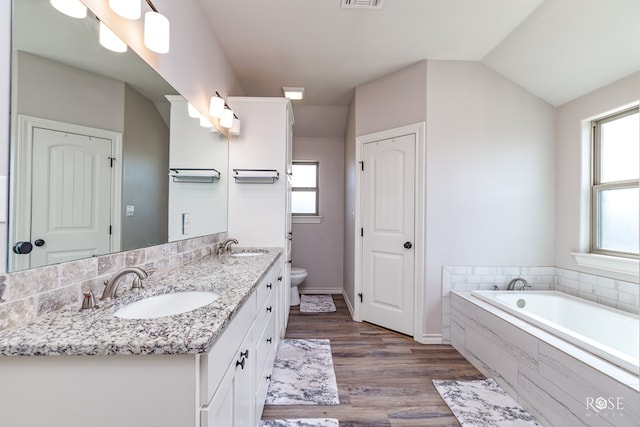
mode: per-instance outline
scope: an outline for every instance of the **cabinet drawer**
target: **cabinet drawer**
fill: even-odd
[[[257,302],[259,306],[263,304],[266,298],[273,294],[277,286],[273,277],[273,274],[268,274],[259,285],[256,290]]]
[[[278,341],[278,338],[276,334],[275,325],[276,315],[270,315],[266,320],[266,324],[255,344],[256,352],[256,372],[258,373],[262,372],[265,364],[269,358],[270,354],[275,352],[276,345]],[[256,323],[256,327],[258,327],[259,323]]]
[[[271,293],[267,295],[265,300],[257,302],[258,310],[256,314],[256,328],[260,330],[266,325],[268,317],[276,312],[275,293]]]
[[[235,357],[240,345],[252,326],[256,313],[256,294],[254,291],[239,310],[237,314],[233,317],[220,337],[216,341],[210,350],[200,356],[200,405],[207,405],[216,390],[224,375],[227,368]]]

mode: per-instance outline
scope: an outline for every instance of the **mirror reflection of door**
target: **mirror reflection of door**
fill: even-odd
[[[114,156],[116,140],[103,136],[104,131],[91,132],[89,128],[79,129],[72,125],[58,123],[54,126],[29,125],[29,131],[22,135],[23,152],[31,152],[27,167],[30,171],[30,179],[15,183],[18,188],[15,194],[19,194],[23,202],[31,200],[30,214],[16,215],[19,231],[15,235],[22,241],[29,241],[34,245],[31,254],[20,255],[13,253],[17,269],[36,267],[74,260],[111,252],[113,236],[112,218],[113,214],[112,200],[119,200],[114,181]],[[25,175],[29,171],[20,171],[17,175]]]

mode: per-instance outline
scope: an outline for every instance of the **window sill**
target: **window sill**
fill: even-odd
[[[292,215],[292,223],[314,224],[321,223],[322,219],[322,216],[312,216],[296,215]]]
[[[613,272],[635,276],[637,279],[639,276],[639,260],[635,259],[588,253],[572,253],[578,265]]]

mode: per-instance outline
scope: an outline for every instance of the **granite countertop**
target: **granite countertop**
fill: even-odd
[[[268,269],[282,255],[279,248],[260,248],[266,251],[265,256],[239,257],[224,256],[221,260],[214,256],[207,256],[170,272],[154,274],[143,281],[144,290],[132,291],[129,286],[120,285],[119,296],[113,304],[95,309],[79,311],[79,307],[69,307],[42,317],[30,324],[0,332],[0,355],[10,356],[29,355],[127,355],[203,353],[210,348],[239,308],[255,288]],[[143,298],[178,291],[214,291],[220,297],[210,304],[186,313],[152,319],[135,320],[118,318],[113,315],[122,306]],[[99,306],[104,303],[95,296]]]

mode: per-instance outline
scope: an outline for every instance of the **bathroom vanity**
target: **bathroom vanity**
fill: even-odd
[[[164,275],[145,279],[143,291],[137,292],[121,287],[122,296],[112,305],[81,311],[75,306],[46,316],[33,323],[0,333],[0,410],[3,426],[63,425],[68,426],[248,426],[257,425],[263,408],[280,334],[277,317],[280,310],[277,295],[282,285],[282,250],[270,248],[248,251],[258,255],[205,257]],[[123,319],[113,315],[119,309],[142,298],[181,291],[207,291],[216,293],[219,297],[210,304],[184,313],[151,319]]]

